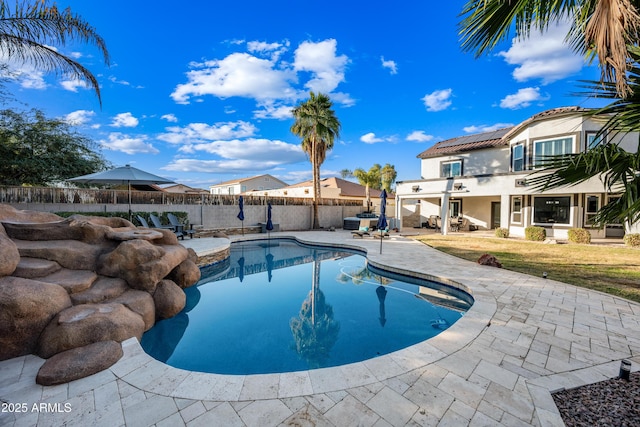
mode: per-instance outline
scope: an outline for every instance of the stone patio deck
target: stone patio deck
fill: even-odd
[[[147,356],[134,338],[123,343],[125,356],[108,370],[64,385],[45,387],[35,384],[35,376],[44,360],[31,355],[0,362],[0,401],[5,402],[0,413],[0,426],[67,425],[120,426],[266,426],[289,425],[345,426],[463,425],[480,426],[558,426],[564,424],[549,392],[617,377],[621,359],[631,359],[633,372],[640,366],[640,304],[547,279],[477,265],[447,255],[396,234],[383,242],[383,254],[379,254],[379,239],[353,239],[348,230],[271,233],[272,237],[292,236],[304,242],[351,246],[367,250],[370,263],[392,271],[409,271],[462,286],[471,292],[476,302],[464,317],[437,337],[400,351],[363,362],[332,368],[281,374],[237,376],[196,373],[172,368]],[[210,252],[214,246],[226,244],[224,240],[203,238],[183,241],[200,253]],[[245,237],[264,238],[264,234]]]

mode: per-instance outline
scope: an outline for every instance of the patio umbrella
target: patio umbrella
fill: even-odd
[[[386,190],[383,189],[380,195],[381,201],[380,214],[377,226],[380,231],[380,254],[382,253],[382,249],[383,231],[387,227],[386,210],[386,201],[387,195]]]
[[[268,238],[270,238],[270,231],[273,230],[272,215],[272,207],[270,202],[268,203],[267,220],[266,227],[265,227],[268,232]]]
[[[95,183],[121,185],[127,185],[128,191],[129,221],[132,221],[131,202],[131,185],[146,185],[172,183],[175,182],[141,170],[125,164],[125,166],[112,169],[69,179],[68,181],[89,184]]]
[[[239,210],[239,212],[237,216],[238,219],[241,220],[241,225],[242,235],[244,235],[243,223],[244,219],[243,204],[244,206],[243,196],[240,196],[238,200]]]

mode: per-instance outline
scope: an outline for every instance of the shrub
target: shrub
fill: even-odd
[[[624,241],[627,246],[636,247],[640,247],[640,233],[637,233],[633,234],[626,234],[624,237]]]
[[[544,241],[546,238],[546,232],[545,228],[537,226],[530,226],[525,228],[525,236],[526,240],[537,241]]]
[[[591,235],[587,229],[581,228],[573,228],[568,230],[568,238],[569,242],[583,244],[590,244],[591,240]]]
[[[508,238],[509,236],[509,229],[501,227],[495,229],[495,236],[499,238]]]

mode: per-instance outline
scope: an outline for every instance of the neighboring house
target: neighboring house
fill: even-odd
[[[193,194],[209,194],[209,191],[202,189],[197,188],[193,188],[183,184],[175,184],[171,185],[163,186],[162,189],[166,192],[172,193]]]
[[[268,174],[267,174],[227,181],[222,183],[210,186],[210,194],[222,194],[226,195],[241,194],[251,191],[261,191],[281,188],[287,186],[288,184]]]
[[[366,187],[354,182],[334,177],[321,179],[321,197],[328,199],[340,199],[357,200],[361,201],[364,207],[366,204]],[[267,195],[273,197],[286,197],[309,198],[313,198],[313,181],[309,180],[278,189],[267,191],[259,191],[249,192],[246,194],[261,195]],[[373,212],[379,212],[381,190],[370,189],[370,196],[373,207]],[[395,196],[392,193],[388,198],[387,213],[393,215],[395,209],[393,205]]]
[[[442,217],[443,233],[447,232],[451,217],[462,217],[482,229],[508,228],[512,236],[524,236],[525,228],[532,225],[545,227],[548,237],[566,239],[570,228],[587,228],[594,237],[620,237],[626,230],[621,224],[608,224],[603,228],[592,227],[592,218],[599,209],[618,195],[606,191],[602,183],[597,177],[578,185],[538,193],[527,185],[527,177],[535,171],[541,155],[585,152],[596,142],[594,137],[602,125],[585,115],[589,111],[576,106],[549,110],[535,115],[514,127],[441,141],[417,156],[421,161],[421,179],[397,182],[397,213],[403,227],[422,226],[432,216]],[[614,138],[626,151],[635,152],[638,147],[638,133],[632,133]],[[627,225],[627,232],[639,232],[640,224]]]

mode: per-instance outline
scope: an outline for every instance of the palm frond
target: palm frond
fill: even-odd
[[[69,7],[61,12],[55,4],[50,7],[45,0],[31,3],[25,2],[16,2],[15,8],[11,10],[6,1],[0,1],[0,51],[13,60],[23,63],[28,63],[47,72],[54,72],[85,81],[95,92],[101,104],[101,97],[99,84],[91,72],[79,63],[49,47],[49,45],[58,46],[64,46],[72,42],[77,42],[91,44],[98,48],[107,66],[111,60],[104,39],[98,34],[96,30],[78,15],[72,13]]]

